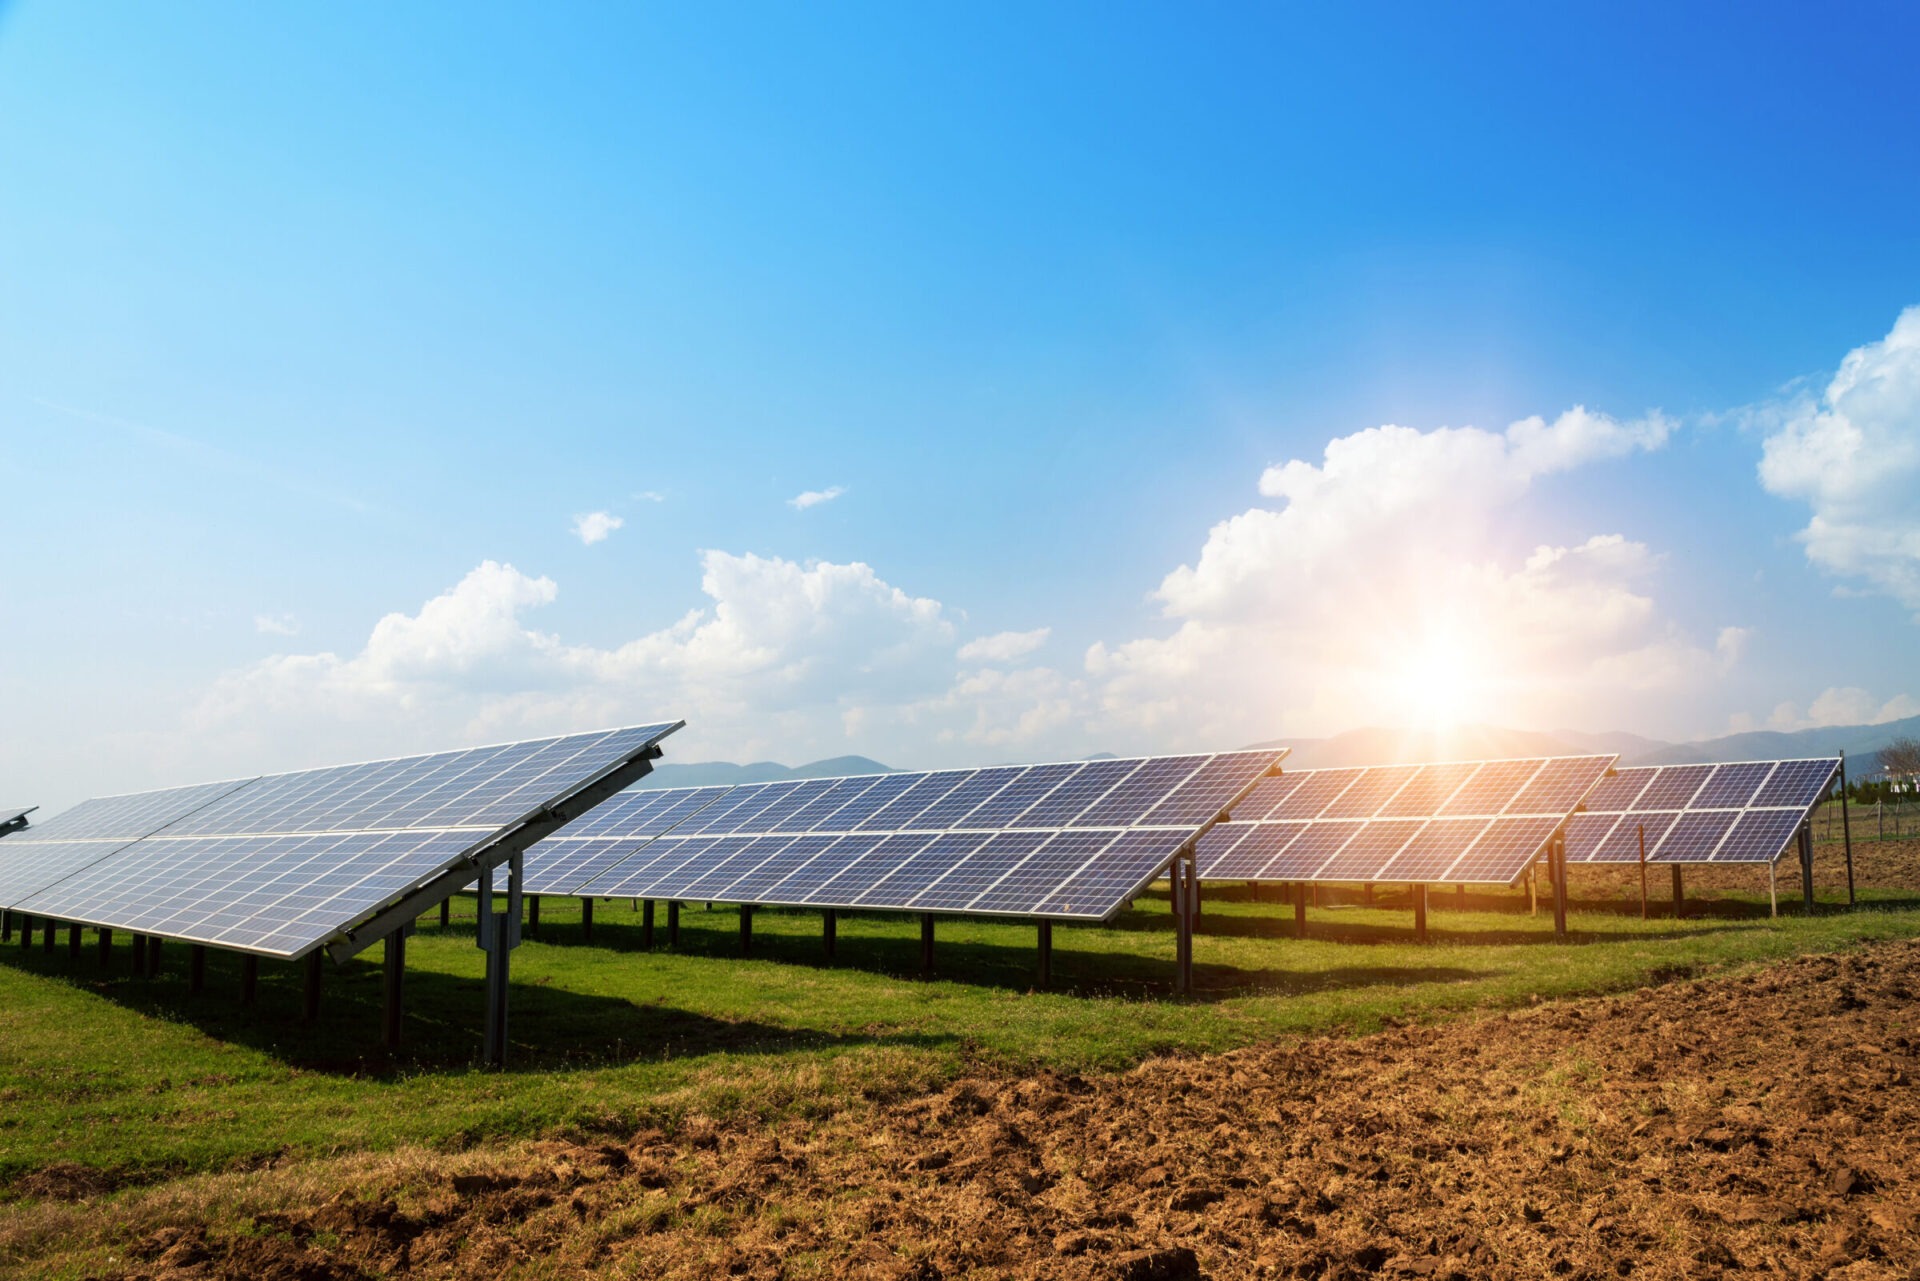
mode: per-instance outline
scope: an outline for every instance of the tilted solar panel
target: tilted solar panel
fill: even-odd
[[[301,955],[579,792],[656,753],[655,744],[679,726],[672,723],[322,769],[88,803],[52,824],[42,846],[90,847],[91,858],[69,851],[60,866],[41,853],[17,866],[11,849],[0,849],[0,886],[40,874],[39,884],[10,905],[34,915],[285,957]]]
[[[1765,864],[1776,862],[1792,845],[1801,826],[1832,785],[1841,761],[1836,758],[1630,767],[1597,788],[1567,834],[1568,863],[1632,863],[1640,860],[1643,843],[1647,861],[1668,864],[1738,863]]]
[[[1296,771],[1262,781],[1233,812],[1232,821],[1215,826],[1199,843],[1198,868],[1201,879],[1429,884],[1510,884],[1523,875],[1547,841],[1606,776],[1616,757],[1605,755]]]
[[[691,809],[691,815],[663,830],[646,824],[665,811],[612,809],[533,846],[526,856],[529,889],[541,893],[737,903],[1094,919],[1110,916],[1158,874],[1179,850],[1259,784],[1286,752],[1263,751],[894,774],[811,781],[777,797],[768,790],[793,784],[742,786]]]
[[[0,806],[0,837],[27,827],[27,816],[38,809],[34,806],[18,807]]]

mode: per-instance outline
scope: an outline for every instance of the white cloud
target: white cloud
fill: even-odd
[[[584,545],[592,545],[606,540],[611,533],[623,527],[624,518],[602,511],[575,515],[572,531]]]
[[[632,497],[637,500],[663,504],[666,500],[666,496],[660,491],[649,490],[636,492]]]
[[[1785,731],[1843,725],[1880,724],[1920,715],[1920,700],[1905,694],[1884,700],[1859,687],[1830,687],[1814,698],[1803,713],[1795,703],[1784,702],[1776,706],[1768,719],[1768,728]]]
[[[1770,492],[1805,501],[1811,509],[1811,520],[1798,536],[1812,562],[1832,574],[1858,580],[1920,614],[1920,306],[1904,310],[1886,338],[1850,351],[1820,396],[1804,395],[1756,415],[1769,429],[1758,474]]]
[[[1043,627],[1031,631],[1019,632],[1009,631],[975,639],[961,646],[957,655],[962,662],[979,663],[1008,663],[1032,653],[1044,645],[1051,633],[1051,628]]]
[[[296,635],[301,628],[291,613],[283,613],[276,615],[257,614],[254,619],[255,628],[258,633],[266,635],[289,636]]]
[[[788,500],[788,504],[797,510],[803,511],[835,500],[848,492],[846,487],[835,485],[819,491],[806,491]]]
[[[1389,425],[1332,440],[1318,464],[1298,459],[1266,469],[1259,490],[1279,506],[1252,508],[1214,526],[1195,561],[1168,574],[1153,595],[1174,627],[1169,634],[1089,647],[1085,669],[1099,691],[1098,721],[1117,737],[1126,726],[1196,744],[1335,732],[1363,724],[1468,719],[1520,725],[1612,725],[1639,715],[1669,724],[1668,699],[1737,663],[1746,633],[1728,627],[1709,643],[1696,642],[1662,614],[1652,593],[1663,559],[1644,544],[1614,533],[1516,556],[1505,528],[1517,503],[1540,478],[1594,461],[1662,447],[1673,428],[1659,415],[1627,423],[1576,408],[1550,423],[1533,417],[1496,432],[1467,428],[1421,431]]]

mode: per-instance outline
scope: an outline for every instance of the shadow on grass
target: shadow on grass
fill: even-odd
[[[12,947],[0,953],[0,965],[69,983],[142,1015],[192,1027],[210,1038],[256,1050],[300,1071],[369,1078],[467,1072],[480,1066],[483,1053],[485,979],[409,967],[404,986],[403,1046],[390,1054],[381,1044],[385,989],[379,964],[360,962],[324,969],[320,1015],[311,1024],[303,1019],[304,975],[300,965],[262,960],[254,1006],[241,1006],[239,955],[208,950],[204,990],[189,992],[186,946],[168,945],[157,977],[134,977],[124,948],[104,970],[93,947],[70,961],[63,930],[60,945],[53,953]],[[914,1032],[835,1033],[740,1019],[717,1018],[669,1004],[667,992],[631,999],[574,992],[540,979],[517,978],[509,984],[509,1074],[593,1069],[625,1063],[724,1055],[774,1055],[863,1046],[939,1047],[955,1040],[950,1034]]]

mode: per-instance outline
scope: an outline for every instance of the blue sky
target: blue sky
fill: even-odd
[[[1909,7],[946,7],[97,7],[19,3],[0,16],[0,524],[11,618],[0,634],[0,794],[32,800],[672,714],[690,720],[679,757],[868,754],[905,766],[1216,745],[1424,716],[1684,736],[1918,711],[1920,360],[1896,324],[1920,298],[1920,88],[1909,66],[1920,23]],[[589,544],[574,529],[591,512],[622,522]],[[1502,432],[1535,415],[1548,424],[1531,445]],[[1865,382],[1834,383],[1851,351]]]

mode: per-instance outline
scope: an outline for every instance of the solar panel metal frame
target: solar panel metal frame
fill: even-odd
[[[99,846],[98,855],[7,905],[17,910],[83,925],[121,929],[227,950],[295,961],[324,947],[341,961],[412,919],[404,910],[421,892],[453,893],[644,775],[660,752],[659,743],[686,723],[674,721],[382,760],[238,780],[205,802],[139,834],[68,841]],[[132,905],[125,912],[75,911],[54,893],[79,877],[106,869],[129,852],[182,854],[187,843],[227,842],[256,875],[269,872],[275,859],[349,851],[347,858],[407,842],[438,856],[377,896],[293,947],[274,947],[165,929],[164,920],[135,927],[127,923],[135,910],[164,910],[165,901]],[[176,834],[208,811],[262,783],[278,781],[298,800],[303,777],[325,775],[361,781],[412,762],[441,761],[417,782],[437,781],[413,798],[404,784],[381,798],[382,805],[407,807],[441,795],[441,783],[458,784],[473,772],[475,783],[464,796],[505,788],[480,804],[498,806],[537,786],[539,779],[598,748],[608,749],[607,757],[566,775],[566,783],[549,793],[529,791],[536,800],[504,821],[468,824],[431,822],[460,796],[410,818],[406,826],[283,832],[253,831]],[[238,903],[274,890],[270,881],[220,887]],[[196,789],[185,788],[85,803],[70,814],[111,807],[109,803]],[[542,752],[579,739],[581,746],[539,769]],[[489,776],[478,772],[487,761],[502,760],[517,746],[530,749]],[[201,922],[221,921],[232,908],[204,911]],[[47,825],[57,840],[64,814]],[[376,867],[356,887],[380,875]],[[217,867],[200,884],[220,875]]]
[[[0,837],[28,828],[27,815],[37,811],[38,806],[16,807],[0,806]]]
[[[1283,790],[1276,780],[1266,801],[1249,793],[1260,813],[1250,817],[1244,809],[1208,834],[1221,844],[1198,855],[1199,877],[1260,883],[1513,885],[1525,874],[1524,864],[1510,880],[1460,874],[1463,869],[1479,870],[1486,860],[1474,858],[1553,818],[1535,849],[1578,812],[1582,800],[1612,773],[1617,755],[1590,753],[1569,755],[1284,771],[1279,777],[1299,780]],[[1480,822],[1482,828],[1455,852],[1444,868],[1427,875],[1430,865],[1409,858],[1429,832],[1464,821]],[[1284,825],[1292,829],[1255,874],[1246,874],[1247,861],[1232,856],[1257,834],[1234,829]],[[1421,813],[1410,813],[1397,802],[1419,789],[1430,771],[1450,775],[1452,784],[1433,793]],[[1567,809],[1513,810],[1512,805],[1531,793],[1557,790],[1567,799]],[[1325,851],[1310,872],[1288,854],[1297,847]],[[1399,840],[1377,848],[1361,844],[1390,827]],[[1478,793],[1500,798],[1497,808],[1480,809],[1465,799]],[[1341,839],[1327,845],[1310,832],[1318,826],[1336,830]],[[1585,787],[1575,792],[1581,771],[1599,767]],[[1348,813],[1362,796],[1370,797],[1364,816]],[[1573,783],[1554,784],[1555,771],[1576,774]],[[1286,875],[1265,874],[1284,864]],[[1506,867],[1514,858],[1503,853],[1499,864]]]
[[[844,803],[825,812],[812,828],[783,834],[795,837],[832,836],[846,839],[828,848],[844,852],[852,861],[794,895],[767,894],[795,881],[799,872],[828,856],[827,848],[814,853],[805,864],[767,886],[755,877],[758,867],[748,869],[728,884],[684,895],[685,899],[767,907],[903,912],[1085,923],[1109,920],[1160,877],[1181,850],[1192,846],[1283,760],[1290,748],[1174,756],[1037,763],[1033,765],[847,776]],[[1061,886],[1080,879],[1131,832],[1165,832],[1169,835],[1167,857],[1120,881],[1100,881],[1106,895],[1098,911],[1038,910],[1049,902],[1062,901],[1059,888],[1033,891],[1034,911],[1011,908],[975,909],[972,904],[983,900],[1004,901],[996,892],[1057,843],[1061,850],[1107,832],[1098,848],[1059,877]],[[1155,791],[1137,807],[1142,820],[1214,764],[1243,757],[1249,766],[1266,761],[1203,820],[1149,825],[1142,821],[1084,826],[1074,822],[1109,801],[1146,767],[1166,762],[1191,761],[1173,784]],[[674,829],[639,840],[626,859],[587,881],[538,891],[584,897],[680,898],[671,880],[693,860],[683,860],[667,876],[641,880],[640,871],[671,858],[664,848],[696,839],[694,832]],[[1035,846],[957,907],[935,892],[939,882],[981,853],[997,836],[1011,839],[1018,833],[1040,838]],[[874,901],[886,882],[915,860],[939,856],[935,848],[949,845],[938,837],[977,837],[966,851],[953,854],[954,863],[916,891],[911,902]],[[926,837],[919,849],[872,883],[850,884],[844,897],[822,896],[858,862],[875,857],[881,839]],[[1097,774],[1108,781],[1060,822],[1044,827],[1023,826],[1022,817],[1068,791],[1083,774]],[[1040,771],[1067,771],[989,825],[969,826],[967,817],[1007,797],[1018,782]],[[877,830],[869,821],[892,803],[922,787],[928,790],[928,803],[905,817],[900,826]],[[540,845],[528,852],[529,885],[554,884],[542,881]],[[860,798],[884,786],[887,800],[874,807],[860,807]],[[942,788],[931,781],[946,773],[955,776],[952,786]],[[736,835],[775,836],[784,833],[752,831],[749,824]],[[744,881],[757,893],[733,895],[729,892]],[[851,816],[844,831],[836,818],[843,810]],[[855,837],[873,839],[871,844],[846,844]],[[570,834],[563,828],[554,838],[564,840]],[[1131,769],[1116,771],[1116,764],[1131,764]],[[781,851],[772,851],[766,861],[779,858]],[[724,797],[703,813],[727,803]],[[711,856],[710,847],[693,856]],[[978,795],[962,791],[977,785]]]
[[[1668,866],[1774,866],[1790,852],[1799,831],[1830,792],[1843,762],[1839,756],[1629,767],[1618,770],[1618,789],[1628,799],[1617,807],[1588,811],[1594,822],[1570,830],[1567,855],[1568,866],[1626,866],[1638,863],[1638,836],[1632,857],[1600,857],[1616,847],[1626,832],[1647,826],[1646,862]],[[1795,820],[1769,858],[1719,858],[1742,828],[1776,828],[1788,814]],[[1765,767],[1748,787],[1745,803],[1698,805],[1702,799],[1721,800],[1726,792],[1721,780],[1752,776]],[[1688,820],[1690,816],[1731,816],[1703,856],[1680,850],[1719,820],[1707,818]],[[1812,799],[1782,804],[1758,804],[1771,790],[1792,785],[1802,792],[1819,780]],[[1665,782],[1668,777],[1684,780],[1705,769],[1680,806],[1664,803],[1686,786]],[[1769,818],[1749,823],[1755,815]]]

